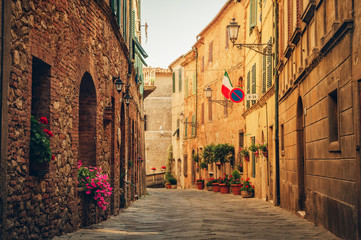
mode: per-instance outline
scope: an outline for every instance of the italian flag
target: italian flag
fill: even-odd
[[[227,72],[226,70],[222,81],[222,88],[221,90],[223,95],[228,99],[230,98],[230,93],[233,88],[233,86],[231,82],[227,73]]]

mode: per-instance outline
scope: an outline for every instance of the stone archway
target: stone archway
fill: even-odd
[[[86,72],[82,78],[80,86],[79,103],[79,159],[82,161],[84,166],[90,166],[88,165],[96,166],[96,122],[97,104],[97,100],[95,87],[92,78],[90,74]]]
[[[298,98],[297,107],[297,121],[296,125],[297,137],[297,171],[298,199],[298,210],[303,211],[305,210],[305,172],[304,151],[305,144],[304,139],[304,124],[303,103],[301,97]]]
[[[94,83],[92,78],[90,74],[86,72],[83,76],[81,82],[80,86],[79,99],[79,123],[78,127],[79,135],[79,143],[78,148],[79,156],[79,160],[81,160],[84,166],[96,166],[96,145],[97,141],[96,134],[97,103],[96,91]],[[84,192],[81,193],[80,204],[81,208],[80,213],[81,228],[97,222],[96,205],[89,201]]]

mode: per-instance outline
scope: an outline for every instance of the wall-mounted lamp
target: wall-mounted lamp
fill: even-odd
[[[203,90],[205,91],[205,95],[208,99],[211,102],[215,102],[223,106],[227,107],[232,105],[232,102],[227,99],[223,100],[214,100],[210,99],[212,98],[212,89],[208,86]]]
[[[256,44],[248,44],[244,43],[238,44],[235,43],[238,37],[238,36],[240,25],[238,25],[234,17],[228,26],[227,24],[227,28],[230,40],[233,44],[233,46],[237,46],[240,50],[240,48],[245,47],[250,49],[258,53],[265,55],[272,55],[272,43],[268,43],[264,44],[262,43]]]
[[[124,84],[119,77],[113,77],[113,82],[115,85],[116,89],[118,92],[119,94],[122,90],[122,88]]]
[[[127,92],[123,94],[123,97],[125,102],[128,107],[130,103],[130,101],[132,98]]]

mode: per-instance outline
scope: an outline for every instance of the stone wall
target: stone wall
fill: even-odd
[[[75,230],[80,223],[79,197],[77,186],[77,163],[79,159],[102,168],[110,177],[114,194],[111,208],[104,211],[97,210],[96,222],[108,217],[110,211],[115,214],[119,212],[122,192],[120,175],[121,167],[127,170],[128,158],[134,159],[140,147],[138,135],[130,145],[128,133],[123,139],[117,135],[121,117],[120,113],[121,105],[119,99],[122,95],[118,94],[113,83],[113,76],[118,76],[127,83],[131,83],[134,76],[128,77],[127,50],[126,46],[109,6],[102,0],[86,1],[26,1],[12,0],[11,5],[12,9],[11,52],[12,58],[9,99],[8,171],[9,187],[8,192],[7,231],[11,239],[36,239],[47,238]],[[30,121],[34,93],[32,89],[34,77],[34,63],[39,60],[50,67],[50,95],[41,96],[40,104],[46,103],[49,113],[40,107],[37,116],[49,116],[50,130],[55,134],[51,139],[51,148],[55,158],[49,165],[49,173],[43,177],[32,176],[29,172],[29,155]],[[135,122],[133,133],[140,133],[141,124],[139,111],[140,101],[138,86],[133,82],[130,88],[133,98],[129,108],[123,103],[127,120],[129,115]],[[140,178],[135,179],[142,165],[136,165],[129,173],[128,179],[140,187]],[[113,115],[111,123],[103,119],[107,108],[112,109]],[[128,188],[130,199],[127,204],[134,199],[136,188]],[[129,153],[132,146],[132,154],[121,158],[121,150]],[[125,121],[125,130],[130,132],[130,121]],[[88,125],[90,118],[94,122]],[[124,142],[129,144],[122,148]]]

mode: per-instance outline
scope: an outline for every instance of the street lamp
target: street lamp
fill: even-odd
[[[232,105],[232,102],[227,99],[223,100],[214,100],[210,99],[212,98],[212,88],[211,90],[210,86],[208,86],[203,90],[205,91],[205,95],[208,99],[211,102],[215,102],[223,106],[227,107]]]
[[[265,43],[267,44],[261,43],[257,43],[251,44],[243,43],[237,44],[235,43],[238,37],[238,33],[239,31],[240,25],[238,25],[234,17],[228,26],[227,24],[227,28],[229,35],[230,41],[232,42],[233,46],[237,46],[240,50],[240,48],[245,47],[263,55],[272,55],[272,43]]]
[[[122,90],[122,88],[124,84],[119,77],[113,77],[113,81],[116,87],[116,89],[118,92],[119,94]]]
[[[123,97],[125,102],[127,106],[130,104],[130,100],[133,98],[126,92],[127,93],[124,93]]]

